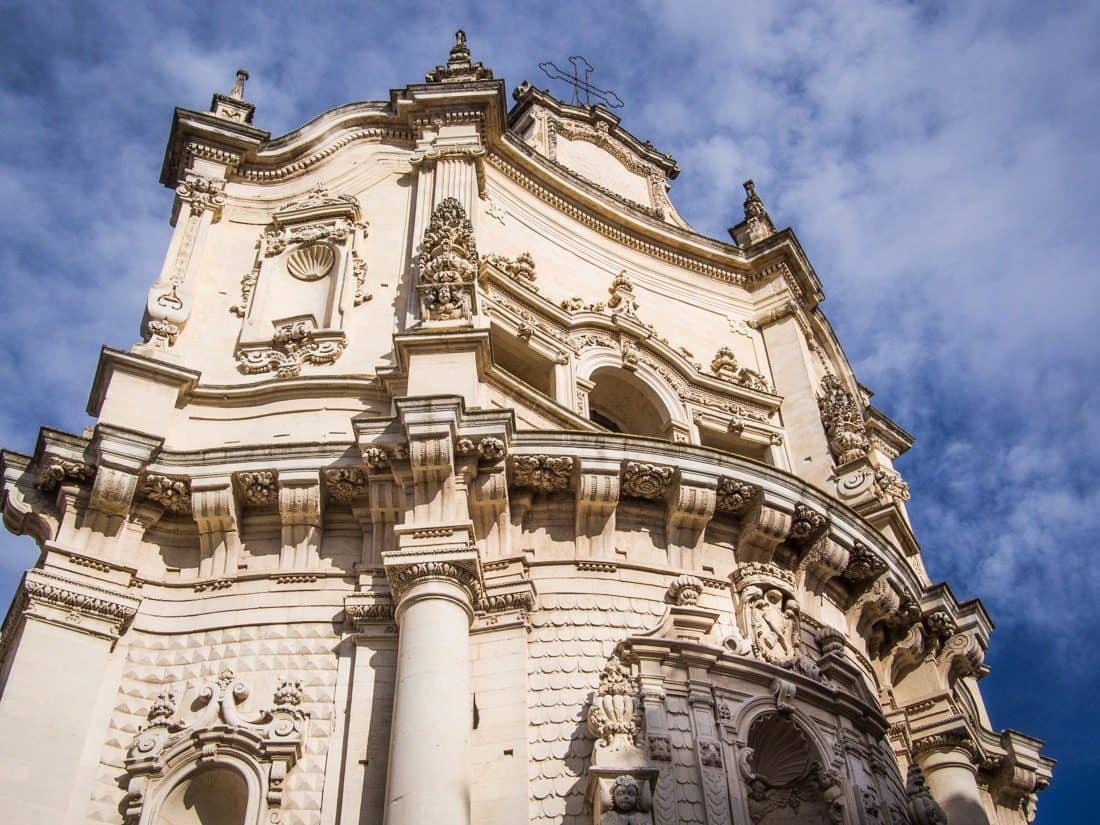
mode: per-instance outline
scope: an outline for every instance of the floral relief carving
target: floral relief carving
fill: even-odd
[[[39,471],[35,487],[44,492],[51,492],[55,490],[66,480],[83,483],[91,480],[95,474],[95,467],[79,462],[53,457],[49,457]]]
[[[895,501],[906,502],[910,500],[910,487],[903,479],[900,473],[891,468],[881,467],[874,471],[872,487],[875,495],[883,504]]]
[[[177,514],[183,514],[191,512],[191,497],[190,480],[186,478],[181,478],[149,473],[144,476],[139,490],[139,494],[160,505],[170,512]]]
[[[830,448],[840,465],[861,458],[867,454],[870,445],[865,430],[865,425],[861,409],[852,394],[846,390],[837,375],[828,374],[821,381],[821,393],[818,398],[819,409]]]
[[[702,593],[703,583],[699,578],[687,574],[683,574],[673,579],[669,586],[668,595],[675,605],[688,606],[697,604]]]
[[[849,553],[849,560],[845,569],[841,574],[842,578],[854,584],[864,584],[877,578],[889,568],[885,561],[881,558],[869,547],[861,542],[856,541]]]
[[[638,699],[639,691],[637,680],[632,676],[628,667],[624,666],[617,656],[612,656],[600,676],[600,682],[587,716],[587,727],[605,749],[616,750],[634,747],[640,729],[641,715]]]
[[[515,485],[521,487],[529,487],[537,492],[552,493],[565,491],[570,487],[575,459],[566,456],[527,455],[525,456],[514,456],[512,460],[512,480]]]
[[[263,506],[273,504],[278,498],[278,477],[276,471],[244,471],[236,474],[243,500],[248,504],[254,506]]]
[[[789,535],[790,540],[801,542],[810,542],[821,536],[828,528],[829,521],[827,517],[805,505],[799,503],[795,508]]]
[[[176,189],[176,194],[180,201],[188,205],[192,215],[199,215],[208,210],[213,213],[214,221],[219,218],[226,199],[224,194],[225,180],[218,180],[192,173],[188,173]]]
[[[735,514],[740,514],[748,510],[759,498],[762,491],[754,485],[729,477],[720,477],[717,486],[717,509],[723,511]]]
[[[650,500],[654,500],[662,497],[668,489],[674,474],[674,468],[640,462],[627,462],[623,472],[622,492],[624,496]]]
[[[460,202],[454,198],[445,198],[435,208],[424,236],[418,261],[419,273],[418,291],[421,319],[433,321],[448,320],[469,320],[473,315],[474,286],[479,261],[473,233],[473,226]]]

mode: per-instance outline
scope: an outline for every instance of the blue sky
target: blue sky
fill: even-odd
[[[777,224],[794,226],[825,287],[826,312],[874,401],[919,438],[900,465],[914,489],[911,511],[933,579],[948,579],[960,598],[980,594],[996,620],[984,689],[994,722],[1043,737],[1060,763],[1039,808],[1039,823],[1083,822],[1090,777],[1099,769],[1094,706],[1100,673],[1091,633],[1100,617],[1095,549],[1100,541],[1096,471],[1100,458],[1098,219],[1100,4],[832,2],[810,5],[776,2],[506,3],[469,3],[8,3],[0,40],[6,59],[0,67],[0,348],[0,445],[28,453],[41,423],[78,432],[90,422],[83,412],[100,344],[126,348],[136,340],[146,289],[155,278],[168,240],[171,193],[156,183],[173,105],[204,109],[213,90],[227,91],[239,64],[251,71],[247,97],[257,104],[256,125],[280,135],[336,104],[385,97],[446,58],[455,27],[466,28],[473,52],[512,87],[525,78],[549,87],[536,63],[582,53],[597,68],[592,80],[624,98],[623,125],[678,158],[683,170],[671,197],[697,230],[717,238],[740,217],[741,181],[753,177]],[[6,601],[34,553],[30,540],[0,537],[0,598]]]

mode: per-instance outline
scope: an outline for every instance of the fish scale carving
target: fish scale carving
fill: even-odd
[[[528,671],[529,681],[530,823],[544,825],[588,825],[591,815],[585,812],[584,792],[585,772],[589,764],[593,742],[585,724],[588,700],[599,683],[599,675],[620,640],[653,626],[664,610],[663,603],[605,595],[552,593],[540,596],[541,609],[532,613]]]

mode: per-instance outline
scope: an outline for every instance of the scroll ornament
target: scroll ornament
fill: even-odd
[[[153,701],[147,716],[149,724],[138,731],[127,753],[124,766],[129,777],[124,807],[127,822],[139,822],[150,787],[178,765],[191,761],[198,750],[205,758],[217,758],[219,747],[246,754],[265,770],[267,782],[267,804],[273,808],[281,806],[286,775],[301,756],[308,714],[301,709],[303,691],[301,681],[281,677],[273,695],[274,707],[261,712],[257,721],[247,721],[237,707],[249,697],[249,687],[230,670],[225,670],[218,678],[205,684],[197,694],[202,707],[190,722],[177,717],[177,693],[170,688],[163,691]]]

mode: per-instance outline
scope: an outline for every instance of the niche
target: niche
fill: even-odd
[[[261,238],[253,269],[242,283],[242,300],[232,311],[244,318],[236,352],[239,368],[246,373],[274,372],[278,377],[293,377],[307,364],[323,365],[335,362],[346,347],[345,318],[352,308],[361,302],[366,268],[357,248],[367,234],[355,198],[345,195],[330,195],[324,187],[319,187],[278,210]]]
[[[198,770],[188,776],[171,790],[160,807],[155,821],[156,825],[245,825],[248,799],[248,788],[245,779],[236,770],[220,765],[212,765]]]

